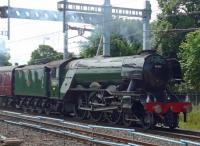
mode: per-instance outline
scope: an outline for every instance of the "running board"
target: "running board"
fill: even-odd
[[[107,107],[93,108],[83,107],[79,107],[79,109],[87,111],[92,111],[96,112],[105,111],[115,110],[118,109],[118,106],[109,106],[111,107]]]

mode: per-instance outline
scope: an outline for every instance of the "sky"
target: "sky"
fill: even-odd
[[[62,29],[63,25],[62,22],[43,21],[33,20],[11,19],[11,39],[8,41],[6,41],[6,47],[9,48],[9,52],[11,56],[10,62],[14,64],[16,62],[20,64],[26,64],[30,58],[31,52],[38,48],[38,45],[43,44],[52,46],[56,50],[63,53],[63,36]],[[14,7],[27,8],[34,9],[57,10],[57,2],[60,0],[10,0],[11,6]],[[133,8],[144,9],[144,0],[111,0],[111,5],[121,7]],[[79,54],[79,48],[77,42],[81,40],[88,41],[82,37],[76,37],[69,40],[69,52],[74,52],[75,54]],[[104,2],[104,0],[83,0],[73,0],[67,0],[70,2],[84,3],[93,4],[97,4],[102,5]],[[159,11],[157,0],[150,0],[152,7],[152,20],[156,20],[156,15]],[[7,30],[7,19],[0,19],[0,31],[4,31]],[[77,36],[77,31],[69,31],[69,37]],[[0,0],[0,6],[7,5],[7,0]],[[86,37],[91,34],[86,32],[84,35]],[[0,39],[4,39],[6,38],[0,35]],[[75,26],[80,25],[80,24],[76,24],[71,24]],[[81,24],[80,26],[88,25],[86,24]]]

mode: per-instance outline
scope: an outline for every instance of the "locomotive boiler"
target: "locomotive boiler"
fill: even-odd
[[[176,59],[166,59],[159,55],[154,51],[144,51],[138,55],[123,57],[97,57],[85,59],[77,59],[73,58],[65,61],[54,61],[46,64],[26,66],[0,68],[0,78],[4,78],[5,71],[8,76],[7,82],[10,84],[5,86],[4,82],[0,80],[0,88],[9,87],[7,94],[2,90],[0,90],[1,100],[1,106],[13,107],[36,112],[49,114],[53,112],[69,115],[82,119],[90,119],[95,122],[97,122],[103,119],[114,124],[122,123],[127,126],[129,126],[133,123],[141,124],[145,128],[150,128],[157,124],[163,124],[171,128],[176,128],[178,125],[178,114],[183,111],[184,115],[191,110],[191,103],[187,102],[182,102],[175,96],[169,94],[170,92],[167,87],[169,83],[175,84],[181,82],[182,78],[180,64]]]

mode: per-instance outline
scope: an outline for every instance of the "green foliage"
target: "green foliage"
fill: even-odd
[[[173,33],[163,32],[166,31],[169,29],[172,29],[172,25],[167,21],[159,21],[157,22],[153,22],[152,25],[152,29],[155,30],[153,34],[153,39],[152,37],[153,41],[152,40],[153,44],[153,48],[156,48],[160,54],[161,54],[167,57],[177,57],[172,55],[176,55],[173,53],[176,52],[176,48],[172,47],[172,46],[176,40],[176,39],[173,38],[175,37]],[[159,31],[162,30],[164,31]]]
[[[9,62],[10,56],[11,55],[7,52],[3,52],[5,53],[1,53],[0,56],[0,62],[1,66],[10,66],[13,65]]]
[[[158,0],[158,2],[159,6],[164,14],[171,14],[186,13],[193,11],[198,10],[200,9],[200,4],[198,0]]]
[[[30,61],[28,62],[29,66],[31,64],[41,64],[46,63],[51,61],[63,59],[63,53],[58,52],[54,50],[51,46],[45,45],[39,45],[39,48],[37,49],[32,52]]]
[[[200,123],[199,125],[200,117],[200,107],[198,106],[193,106],[193,109],[191,113],[188,113],[187,117],[187,121],[185,124],[183,121],[183,117],[182,113],[179,117],[180,119],[179,124],[180,128],[198,130],[200,130]]]
[[[200,29],[194,32],[189,33],[186,38],[186,41],[182,43],[181,47],[180,56],[182,65],[184,72],[184,76],[187,83],[191,88],[191,89],[200,91],[200,70],[199,66],[200,62]]]
[[[6,44],[4,39],[2,38],[0,38],[0,66],[8,66],[13,65],[9,62],[10,56],[10,55],[7,48],[6,49]]]
[[[161,52],[164,56],[169,57],[176,57],[179,52],[179,47],[181,43],[185,40],[185,37],[188,32],[186,31],[164,31],[162,30],[179,29],[195,28],[200,26],[200,23],[198,22],[199,18],[199,14],[196,14],[192,12],[200,10],[200,3],[197,1],[187,0],[158,0],[159,6],[162,11],[162,12],[158,17],[158,18],[157,22],[154,22],[153,29],[154,31],[155,29],[154,38],[154,47]],[[193,13],[190,15],[187,13]]]
[[[111,47],[110,45],[111,56],[125,56],[137,54],[142,48],[142,22],[137,20],[116,20],[112,23],[112,27],[111,32],[112,32],[111,37]],[[88,42],[80,42],[81,51],[80,55],[83,57],[91,57],[95,56],[100,43],[101,31],[97,28],[96,27],[96,31],[92,33],[92,35],[88,38]],[[103,50],[101,45],[100,47],[99,54],[102,54]]]
[[[137,42],[133,43],[128,43],[123,37],[118,34],[114,34],[114,32],[111,36],[111,48],[110,46],[111,55],[112,57],[119,56],[125,56],[137,54],[141,49],[141,44]],[[89,42],[83,42],[85,43],[81,45],[82,49],[80,55],[83,57],[91,57],[95,56],[98,48],[98,42],[100,42],[100,36],[92,37],[92,35],[89,39]],[[100,49],[100,54],[102,54],[103,50],[102,46]]]
[[[80,54],[82,57],[86,57],[87,58],[95,56],[97,51],[98,46],[100,42],[100,35],[96,33],[91,33],[93,34],[89,37],[88,38],[88,42],[80,42],[81,51]],[[102,49],[101,50],[102,52]]]

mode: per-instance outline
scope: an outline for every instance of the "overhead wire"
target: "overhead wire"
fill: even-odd
[[[56,33],[60,33],[58,32],[51,32],[53,33],[48,33],[35,36],[21,39],[12,41],[9,43],[12,43],[20,41],[28,40],[42,37],[47,35],[51,35]],[[96,23],[93,24],[95,25],[102,25],[104,23],[105,24],[106,23],[110,23],[116,21],[120,19],[129,18],[128,16],[124,16],[118,19],[114,19],[106,21],[100,21]],[[85,25],[83,26],[87,26],[89,25]],[[71,37],[74,38],[75,38],[75,37]],[[77,37],[79,36],[75,36]],[[71,39],[70,37],[69,39]]]
[[[188,28],[184,29],[175,29],[159,30],[148,30],[146,31],[159,32],[178,32],[193,31],[198,29],[200,28]],[[44,34],[31,37],[18,40],[16,40],[9,43],[11,43],[19,41],[27,40],[36,38],[48,35],[53,35],[53,34],[62,32],[63,31],[60,31],[56,32],[48,33]],[[120,19],[123,19],[129,17],[127,16],[121,18],[108,21],[107,22],[101,21],[97,23],[96,24],[96,25],[104,23],[108,23],[116,21]],[[67,39],[72,39],[80,36],[78,35],[74,36],[73,36]],[[189,14],[191,15],[192,14],[195,14],[200,13],[199,11],[195,12]],[[131,34],[128,35],[131,36]],[[88,25],[83,25],[86,26]],[[84,37],[83,35],[82,37]],[[86,39],[88,39],[87,37]]]

